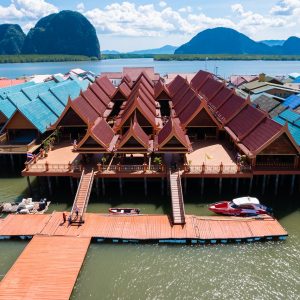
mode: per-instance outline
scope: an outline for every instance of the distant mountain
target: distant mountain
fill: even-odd
[[[77,12],[65,10],[58,13],[48,15],[38,21],[34,28],[31,29],[25,39],[22,51],[25,54],[59,54],[82,55],[100,57],[100,47],[95,28],[93,26],[83,15]]]
[[[3,24],[1,25],[0,26],[0,55],[9,55],[20,54],[25,38],[26,37],[20,26],[15,24]]]
[[[212,29],[208,29],[201,32],[194,37],[187,43],[179,47],[175,52],[175,54],[248,54],[271,55],[300,55],[300,39],[297,37],[290,37],[288,40],[284,41],[282,45],[276,45],[270,46],[262,42],[256,42],[245,35],[235,30],[229,28],[220,27]]]
[[[235,30],[228,28],[219,27],[212,29],[208,29],[201,32],[194,37],[187,43],[178,48],[175,52],[175,54],[268,54],[270,51],[270,47],[262,43],[256,42],[252,40],[245,35]]]
[[[120,54],[120,52],[115,50],[103,50],[102,49],[101,54]]]
[[[264,40],[260,41],[260,42],[265,44],[269,46],[282,46],[284,44],[285,40]]]
[[[294,36],[287,39],[282,46],[282,53],[288,55],[299,55],[300,53],[300,40],[298,37],[294,37]]]
[[[174,53],[177,48],[176,46],[166,45],[160,48],[149,49],[143,50],[138,50],[130,52],[127,53],[132,54],[174,54]]]

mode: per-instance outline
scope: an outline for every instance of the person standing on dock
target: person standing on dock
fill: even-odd
[[[75,211],[76,215],[76,218],[78,218],[79,212],[79,210],[77,206]]]
[[[65,212],[62,213],[63,219],[63,225],[66,221],[66,216]]]

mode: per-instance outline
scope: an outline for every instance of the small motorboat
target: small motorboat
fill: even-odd
[[[109,213],[112,214],[138,214],[140,213],[140,209],[136,208],[109,208]]]
[[[214,212],[218,214],[236,216],[256,216],[262,214],[270,214],[272,213],[272,209],[265,206],[261,204],[260,203],[258,199],[254,197],[246,196],[247,197],[242,197],[234,199],[231,201],[224,201],[216,203],[209,205],[209,210]]]

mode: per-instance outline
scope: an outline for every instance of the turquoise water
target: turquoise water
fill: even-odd
[[[65,73],[74,68],[81,68],[85,70],[89,70],[98,74],[107,71],[120,71],[125,66],[130,67],[138,67],[142,66],[147,67],[155,67],[155,71],[162,74],[175,72],[174,73],[196,72],[200,69],[206,69],[211,72],[215,72],[217,66],[218,74],[224,77],[227,77],[233,74],[258,74],[263,72],[269,75],[286,75],[292,72],[299,72],[300,68],[300,61],[208,61],[207,64],[203,61],[155,61],[150,58],[148,59],[123,59],[96,61],[80,62],[56,62],[34,63],[0,64],[0,76],[4,77],[13,78],[25,75]]]

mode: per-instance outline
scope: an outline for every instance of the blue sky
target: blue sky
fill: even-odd
[[[255,40],[270,39],[285,39],[292,35],[300,36],[300,0],[247,0],[201,0],[169,1],[165,0],[153,1],[141,0],[137,1],[77,0],[0,0],[0,23],[19,23],[25,32],[34,26],[38,19],[51,13],[66,9],[79,11],[85,15],[95,27],[101,44],[101,49],[113,49],[123,51],[129,51],[139,49],[155,48],[167,44],[180,45],[186,42],[199,32],[205,29],[220,26],[233,28],[249,36]]]

